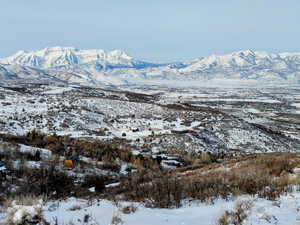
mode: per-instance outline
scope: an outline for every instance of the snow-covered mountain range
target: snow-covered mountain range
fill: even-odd
[[[246,82],[250,81],[261,83],[300,83],[300,53],[287,53],[275,54],[264,52],[255,52],[250,50],[235,52],[231,54],[219,56],[214,55],[184,62],[160,64],[153,63],[137,60],[120,50],[116,50],[109,52],[102,50],[82,50],[71,47],[52,47],[41,50],[28,52],[26,51],[20,51],[14,55],[9,57],[0,59],[0,82],[12,81],[33,82],[58,82],[97,86],[112,84],[116,85],[140,82],[159,81],[157,82],[172,81],[191,81],[200,83],[206,81],[212,82],[217,81]]]
[[[69,68],[73,66],[82,65],[89,65],[93,64],[99,69],[127,68],[141,68],[152,65],[144,62],[133,59],[133,57],[129,56],[124,52],[119,50],[115,50],[110,52],[107,52],[103,50],[82,50],[72,47],[51,47],[36,51],[29,52],[25,51],[19,51],[14,55],[1,60],[2,63],[11,64],[19,64],[25,66],[36,67],[46,69],[62,69]]]

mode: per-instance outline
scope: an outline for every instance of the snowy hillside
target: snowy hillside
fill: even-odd
[[[287,53],[275,54],[264,52],[254,52],[250,50],[235,52],[231,54],[220,56],[214,55],[185,62],[162,64],[156,64],[137,60],[123,52],[119,50],[108,52],[101,50],[81,50],[71,47],[54,47],[36,51],[29,52],[25,51],[20,51],[16,54],[6,58],[0,59],[0,80],[17,80],[21,77],[23,82],[33,77],[37,80],[47,80],[53,82],[58,80],[62,82],[66,82],[92,86],[107,85],[120,85],[153,82],[157,82],[170,85],[172,81],[192,81],[193,84],[203,84],[203,82],[222,82],[226,81],[235,84],[246,83],[251,81],[257,84],[274,84],[291,83],[296,84],[300,82],[300,53]]]

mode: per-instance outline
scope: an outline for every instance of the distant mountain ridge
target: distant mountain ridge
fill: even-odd
[[[226,55],[214,55],[184,62],[159,64],[137,60],[120,50],[116,50],[108,52],[103,50],[82,50],[72,47],[53,47],[35,51],[20,51],[14,55],[9,57],[0,59],[0,80],[20,80],[25,81],[29,77],[31,81],[36,79],[49,80],[53,78],[62,82],[96,86],[112,84],[116,85],[139,82],[156,80],[157,81],[161,80],[178,81],[182,80],[197,81],[208,81],[221,80],[248,81],[283,83],[281,82],[300,83],[300,53],[283,53],[277,54],[247,50],[236,52]]]
[[[50,47],[41,50],[35,51],[19,51],[14,55],[0,60],[1,63],[12,64],[19,64],[25,66],[37,67],[45,69],[56,68],[63,68],[71,66],[81,65],[88,64],[96,64],[102,68],[106,69],[106,66],[110,68],[129,67],[143,67],[147,63],[140,61],[136,60],[132,57],[128,55],[124,52],[120,50],[115,50],[108,52],[107,51],[94,49],[90,50],[82,50],[72,47]]]

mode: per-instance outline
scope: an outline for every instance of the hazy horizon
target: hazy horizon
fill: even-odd
[[[249,49],[256,51],[266,51],[274,53],[285,52],[300,52],[300,47],[298,43],[300,32],[297,27],[300,16],[298,12],[300,8],[300,1],[291,0],[287,3],[277,0],[247,0],[209,1],[205,0],[201,1],[191,0],[187,2],[172,0],[144,2],[136,0],[123,2],[114,0],[110,1],[96,0],[83,1],[75,0],[38,2],[34,0],[20,1],[12,0],[3,3],[0,15],[1,34],[0,38],[1,48],[0,54],[1,58],[15,54],[18,50],[36,50],[54,46],[72,46],[82,49],[99,49],[110,50],[119,49],[138,59],[156,62],[167,62],[187,60],[214,54],[226,54],[237,51]]]

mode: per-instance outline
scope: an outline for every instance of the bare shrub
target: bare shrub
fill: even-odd
[[[27,168],[22,171],[23,182],[20,182],[18,190],[16,194],[27,194],[44,195],[51,196],[54,192],[56,197],[63,197],[70,194],[70,192],[74,191],[75,187],[74,182],[74,178],[68,175],[63,171],[58,170],[54,167],[48,168],[39,168],[41,169],[35,168],[33,169]]]
[[[137,211],[137,207],[132,204],[130,205],[121,207],[120,211],[124,214],[129,214],[133,213]]]
[[[110,179],[107,178],[107,177],[94,174],[95,175],[88,175],[84,177],[84,180],[82,184],[83,187],[92,188],[90,187],[95,187],[95,191],[98,192],[100,192],[104,190],[105,188],[105,182]]]
[[[128,180],[123,183],[123,186],[130,192],[126,195],[131,199],[139,201],[139,200],[146,201],[147,205],[150,207],[166,208],[170,208],[174,206],[179,208],[181,205],[181,201],[183,198],[182,192],[183,188],[183,184],[174,175],[174,177],[168,174],[158,173],[155,174],[151,172],[149,173],[145,172],[141,172],[135,174]]]
[[[226,210],[222,216],[218,219],[217,224],[218,225],[242,225],[244,221],[248,218],[249,213],[253,205],[253,201],[247,200],[243,200],[241,201],[237,201],[235,208],[233,211],[228,211]]]
[[[70,207],[69,210],[70,211],[74,211],[81,210],[81,206],[79,205],[74,205]]]
[[[12,202],[15,202],[15,204],[20,205],[35,205],[40,204],[40,199],[41,201],[42,197],[38,197],[34,195],[17,195],[19,196],[8,197],[4,203],[2,207],[6,209],[12,205]]]
[[[111,170],[109,171],[117,172],[117,174],[120,170],[120,165],[114,162],[104,162],[100,164],[98,162],[97,167],[98,168],[104,170]]]
[[[31,196],[22,196],[15,199],[10,199],[10,204],[8,201],[7,204],[7,219],[6,223],[9,225],[20,225],[41,224],[48,225],[49,223],[44,219],[43,214],[42,200],[40,199],[35,198]]]
[[[123,220],[122,220],[120,215],[118,214],[120,213],[114,213],[114,214],[111,221],[110,225],[120,225],[124,224]]]

